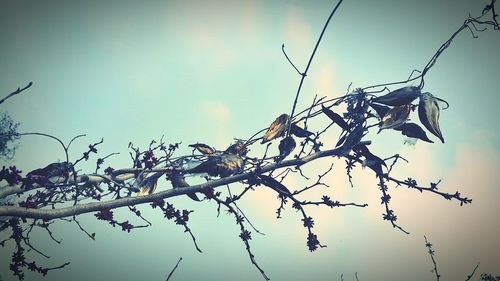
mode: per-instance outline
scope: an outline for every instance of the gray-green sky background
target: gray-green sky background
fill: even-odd
[[[168,142],[206,142],[222,150],[236,138],[246,138],[267,125],[280,114],[290,111],[299,78],[280,52],[284,42],[288,53],[299,68],[304,67],[325,21],[334,5],[331,1],[0,1],[0,92],[2,96],[33,80],[34,84],[28,91],[5,102],[1,108],[22,124],[19,131],[50,133],[66,141],[81,133],[88,135],[73,146],[72,156],[79,156],[89,144],[104,138],[99,153],[122,152],[106,163],[115,167],[130,166],[127,144],[132,141],[142,147],[164,135]],[[500,34],[487,30],[474,39],[467,30],[457,38],[428,74],[425,90],[448,101],[452,106],[441,113],[441,127],[446,143],[403,145],[404,139],[394,131],[372,136],[374,152],[387,156],[398,152],[411,161],[400,165],[396,172],[402,179],[411,176],[424,183],[442,178],[441,189],[450,192],[458,190],[474,199],[472,205],[461,207],[456,203],[415,191],[392,187],[392,205],[401,223],[412,234],[404,235],[382,219],[383,208],[373,175],[362,169],[356,170],[353,190],[347,183],[342,162],[337,161],[332,174],[326,180],[333,187],[311,196],[328,192],[334,199],[369,203],[368,208],[311,209],[320,241],[329,246],[309,254],[306,245],[306,231],[295,211],[288,209],[281,220],[275,220],[275,210],[279,203],[272,193],[262,188],[249,195],[240,206],[265,235],[253,234],[251,244],[257,260],[272,280],[341,280],[353,280],[356,270],[361,280],[433,280],[431,261],[424,247],[423,234],[434,244],[442,280],[463,280],[480,260],[479,272],[500,273],[500,209],[499,110]],[[230,216],[216,217],[216,206],[211,202],[196,204],[186,198],[176,198],[172,200],[178,208],[193,209],[190,224],[203,251],[200,255],[181,228],[144,206],[154,226],[125,233],[89,215],[82,216],[81,220],[91,232],[96,232],[96,241],[89,240],[74,224],[58,223],[53,231],[64,241],[60,246],[51,241],[44,232],[35,233],[34,240],[51,258],[35,258],[47,266],[56,266],[68,260],[72,263],[69,267],[49,273],[47,279],[28,273],[26,280],[163,280],[180,256],[184,258],[172,280],[261,280],[260,274],[251,264],[238,234],[239,229]],[[298,108],[305,108],[316,95],[334,97],[344,94],[350,82],[353,88],[406,79],[413,69],[423,67],[441,44],[457,29],[469,14],[478,15],[488,1],[357,1],[345,0],[325,34],[302,91]],[[55,142],[45,138],[27,137],[22,139],[13,163],[25,172],[63,159],[63,153]],[[0,250],[0,273],[5,280],[14,280],[8,269],[12,243]],[[309,166],[307,170],[312,177],[328,168],[330,159]],[[300,180],[286,182],[292,188],[300,188]],[[123,211],[121,219],[134,219]]]

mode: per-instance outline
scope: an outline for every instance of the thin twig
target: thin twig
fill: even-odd
[[[293,63],[290,59],[285,51],[285,44],[282,44],[282,51],[284,55],[288,61],[297,72],[299,75],[303,75],[302,74],[298,69]]]
[[[464,281],[468,281],[472,278],[476,271],[479,266],[480,263],[478,262],[477,264],[470,275],[468,275],[466,280]]]
[[[428,252],[431,258],[434,267],[432,271],[434,272],[436,277],[436,281],[439,281],[441,276],[438,272],[437,265],[437,264],[434,258],[435,251],[432,248],[432,244],[429,242],[428,241],[425,235],[424,236],[425,241],[425,245],[428,249]]]
[[[290,116],[291,120],[294,116],[295,110],[297,103],[301,90],[303,83],[310,67],[316,52],[324,34],[326,29],[328,26],[331,19],[337,10],[340,5],[343,1],[344,0],[339,0],[335,7],[332,11],[325,24],[320,35],[314,48],[304,72],[302,73],[301,74],[301,78],[297,91],[295,98]],[[286,136],[290,136],[291,123],[293,122],[289,122],[289,126],[288,127]]]
[[[0,99],[0,104],[1,104],[8,99],[13,96],[19,94],[25,90],[31,87],[34,84],[31,82],[29,82],[28,85],[23,88],[19,88],[5,97],[1,100]]]
[[[178,261],[167,277],[166,281],[168,281],[171,277],[174,272],[177,268],[179,264],[182,260],[182,257],[180,257]]]

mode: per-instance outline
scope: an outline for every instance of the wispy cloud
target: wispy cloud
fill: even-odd
[[[300,51],[309,50],[311,46],[312,40],[311,31],[309,23],[300,15],[300,12],[296,6],[290,6],[288,10],[287,17],[285,23],[284,29],[285,39],[285,43],[289,49],[292,48],[296,48]]]
[[[226,146],[230,143],[232,139],[230,135],[231,112],[229,107],[225,103],[217,101],[206,101],[199,104],[199,109],[202,115],[210,121],[211,138],[212,144],[218,147],[222,147]]]
[[[203,113],[206,117],[214,121],[227,123],[230,119],[231,115],[229,107],[224,103],[220,102],[207,101],[200,104],[199,108]]]

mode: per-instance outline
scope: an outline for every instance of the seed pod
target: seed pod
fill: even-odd
[[[387,113],[382,119],[382,121],[380,125],[380,130],[387,129],[395,128],[399,126],[400,126],[406,122],[408,117],[411,110],[411,104],[408,104],[404,105],[395,107],[388,112]]]
[[[402,134],[411,138],[417,138],[424,141],[431,143],[433,143],[433,141],[428,138],[425,132],[421,127],[414,123],[406,123],[394,129],[395,130],[401,131]]]
[[[279,137],[283,135],[286,132],[290,119],[289,115],[285,114],[282,114],[272,123],[266,132],[261,143],[264,143]]]
[[[197,144],[192,144],[188,146],[194,148],[201,153],[205,155],[209,155],[214,153],[215,151],[213,148],[205,144],[201,143],[195,143]]]
[[[439,123],[439,119],[440,111],[439,106],[437,102],[437,98],[435,98],[432,94],[425,92],[427,93],[423,93],[420,99],[418,111],[419,118],[421,122],[431,133],[437,137],[444,143],[444,139],[440,130]]]
[[[391,106],[399,106],[409,104],[421,95],[419,87],[411,86],[407,86],[409,87],[404,87],[391,92],[387,94],[373,99],[372,101],[374,102]]]

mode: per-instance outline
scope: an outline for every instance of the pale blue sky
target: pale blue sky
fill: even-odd
[[[89,143],[105,138],[100,153],[122,152],[108,162],[117,167],[128,166],[127,144],[131,141],[144,147],[153,139],[165,135],[167,141],[187,144],[202,141],[223,149],[235,138],[245,138],[269,124],[279,114],[290,111],[299,78],[280,53],[282,42],[296,65],[303,68],[325,21],[335,3],[331,1],[35,1],[0,1],[0,93],[6,94],[30,81],[35,83],[27,92],[3,103],[2,108],[21,124],[20,131],[50,133],[66,140],[83,133],[88,136],[74,145],[73,156],[80,155]],[[339,200],[370,203],[369,207],[362,209],[311,210],[318,229],[319,239],[329,247],[310,254],[305,244],[306,232],[294,211],[288,209],[283,220],[275,220],[274,212],[278,202],[270,191],[258,190],[240,205],[267,236],[253,235],[252,245],[258,261],[273,280],[339,280],[343,271],[345,280],[353,280],[357,270],[361,280],[432,280],[430,260],[423,246],[424,233],[434,244],[444,280],[462,280],[480,260],[480,271],[500,273],[499,177],[498,93],[500,36],[489,30],[473,40],[467,30],[455,40],[428,75],[425,90],[449,101],[452,106],[441,113],[441,126],[446,143],[418,144],[414,147],[402,146],[403,140],[397,133],[388,132],[373,137],[373,149],[382,154],[399,153],[414,161],[397,169],[401,177],[415,176],[423,182],[443,178],[442,189],[453,193],[457,188],[473,198],[473,205],[459,208],[456,203],[402,189],[393,190],[393,206],[401,222],[411,233],[408,237],[381,220],[382,208],[375,183],[363,170],[357,171],[356,189],[351,189],[344,177],[342,162],[336,165],[337,173],[329,179]],[[217,218],[213,203],[195,204],[184,197],[172,200],[177,207],[195,210],[190,223],[204,253],[198,254],[181,228],[163,219],[157,212],[147,211],[155,225],[151,229],[122,233],[89,215],[82,218],[90,231],[98,233],[96,242],[85,238],[74,225],[58,224],[56,230],[64,245],[51,243],[44,233],[36,234],[41,246],[51,257],[45,264],[56,265],[70,259],[71,267],[51,273],[46,280],[163,280],[180,255],[184,258],[173,280],[259,280],[261,274],[250,264],[232,217]],[[353,1],[345,0],[326,33],[304,86],[298,108],[304,108],[315,95],[333,97],[343,94],[351,81],[354,88],[405,79],[413,68],[422,68],[436,50],[458,27],[469,14],[479,14],[487,1]],[[22,140],[14,163],[25,172],[61,159],[63,154],[56,144],[47,139],[33,137]],[[9,248],[2,249],[0,271],[5,280],[12,280],[8,270]],[[324,161],[308,169],[312,176],[329,164]],[[37,280],[42,277],[29,274],[28,280]]]

